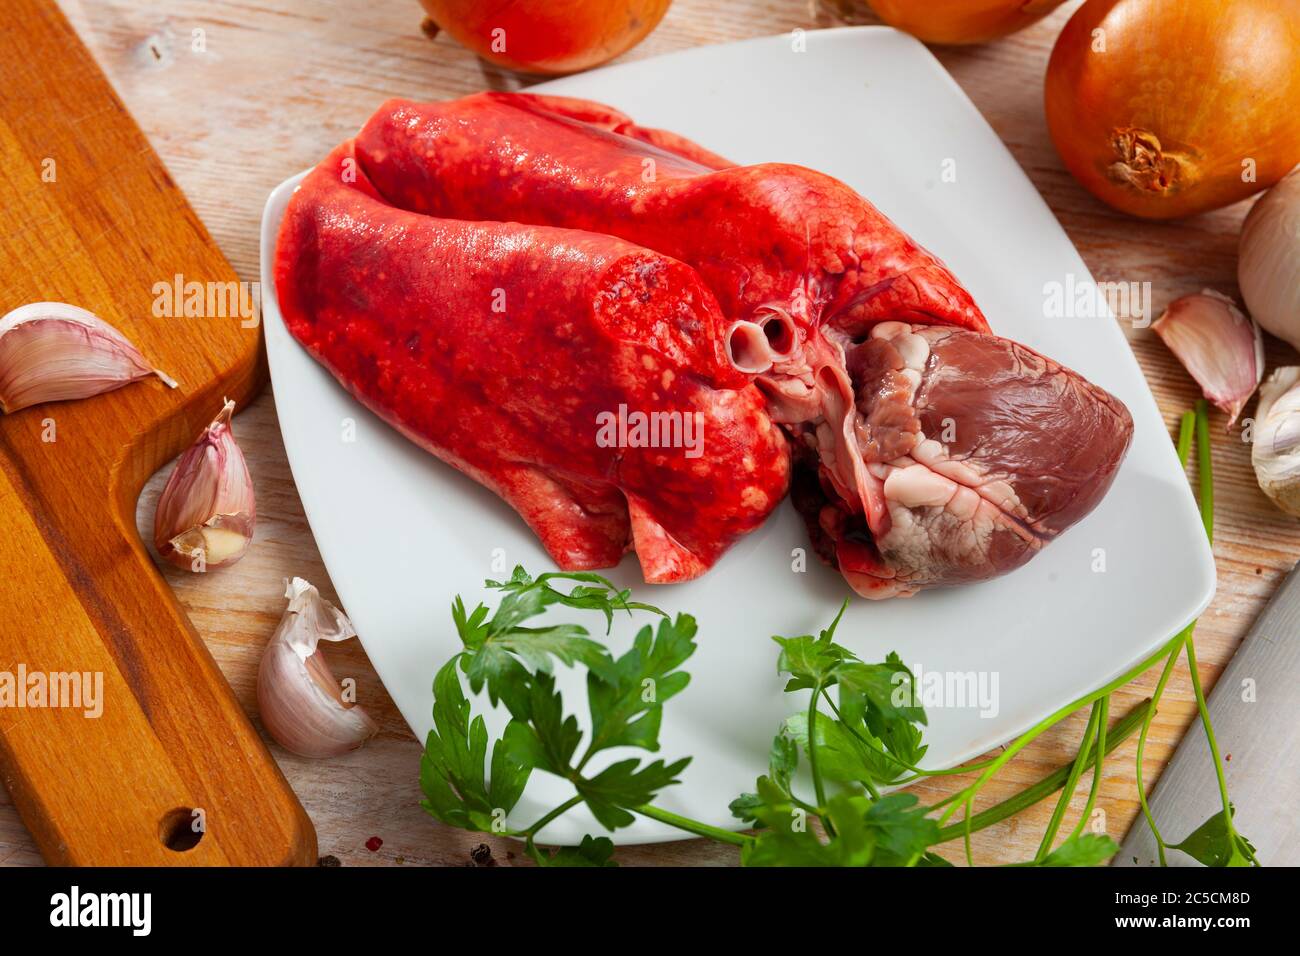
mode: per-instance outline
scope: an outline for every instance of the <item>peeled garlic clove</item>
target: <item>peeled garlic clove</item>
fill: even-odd
[[[318,648],[319,640],[342,641],[357,635],[347,617],[321,596],[315,587],[299,577],[286,582],[286,596],[290,600],[276,631],[263,654],[258,672],[257,693],[261,719],[271,737],[291,752],[307,757],[336,756],[358,748],[379,729],[363,709],[347,702]]]
[[[1300,166],[1275,185],[1252,207],[1243,224],[1239,245],[1238,278],[1243,298],[1252,315],[1264,329],[1300,349]]]
[[[1275,369],[1261,387],[1255,418],[1252,452],[1252,463],[1260,487],[1279,508],[1289,514],[1300,516],[1300,386],[1300,367],[1290,366]]]
[[[244,457],[234,438],[230,423],[235,403],[228,400],[219,415],[180,458],[161,495],[155,512],[154,541],[160,556],[177,566],[200,572],[237,561],[246,551],[252,539],[255,523],[255,504],[253,488]]]
[[[0,318],[0,411],[8,413],[42,402],[84,398],[110,391],[139,379],[156,376],[173,389],[178,383],[160,371],[150,367],[137,349],[121,333],[89,311],[65,303],[39,302],[20,307]]]
[[[1201,293],[1181,297],[1170,304],[1163,315],[1153,324],[1153,328],[1201,387],[1206,398],[1229,415],[1228,427],[1235,423],[1244,405],[1259,385],[1264,367],[1262,335],[1257,324],[1239,310],[1229,298],[1207,288]]]

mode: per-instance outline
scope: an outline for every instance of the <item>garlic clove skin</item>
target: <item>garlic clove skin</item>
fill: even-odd
[[[1251,314],[1264,329],[1300,350],[1300,166],[1297,166],[1254,204],[1243,223],[1239,245],[1238,278],[1242,296]]]
[[[317,647],[320,640],[335,642],[353,638],[356,633],[347,617],[319,594],[317,589],[299,577],[286,582],[286,597],[290,600],[275,633],[263,653],[257,678],[257,694],[261,719],[271,737],[292,753],[313,758],[337,756],[358,748],[378,732],[378,726],[361,707],[344,702],[339,685]]]
[[[1261,387],[1255,419],[1251,458],[1260,488],[1283,512],[1300,517],[1300,367],[1289,366],[1275,369]]]
[[[160,556],[176,566],[199,572],[231,564],[240,559],[247,550],[253,537],[256,515],[253,487],[244,457],[233,435],[230,421],[236,403],[227,401],[218,416],[179,459],[158,501],[154,522],[154,542]]]
[[[17,308],[0,319],[0,412],[9,413],[40,403],[91,397],[155,375],[172,389],[178,384],[163,372],[150,367],[134,345],[109,324],[87,310],[61,302],[36,302]]]
[[[1228,429],[1236,422],[1242,409],[1261,381],[1264,367],[1263,342],[1259,326],[1237,308],[1231,299],[1207,288],[1198,294],[1184,296],[1172,302],[1152,327],[1200,386],[1206,398],[1229,415]]]

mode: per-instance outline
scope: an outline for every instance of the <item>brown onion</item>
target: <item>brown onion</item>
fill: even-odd
[[[556,74],[584,70],[614,58],[639,43],[659,24],[672,0],[420,0],[430,18],[457,41],[485,59],[508,68],[533,73]]]
[[[1037,21],[1061,5],[1065,0],[866,0],[874,12],[888,24],[913,35],[927,43],[960,45],[984,43],[1013,33]]]
[[[1070,19],[1055,44],[1046,75],[1046,111],[1050,133],[1066,166],[1081,184],[1108,205],[1142,218],[1163,219],[1187,216],[1233,203],[1275,183],[1300,159],[1300,0],[1088,0]]]

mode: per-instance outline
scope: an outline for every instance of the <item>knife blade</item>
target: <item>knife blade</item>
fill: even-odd
[[[1236,809],[1235,828],[1250,839],[1262,865],[1300,865],[1300,831],[1295,810],[1300,799],[1300,610],[1300,567],[1298,563],[1288,574],[1235,653],[1208,698],[1208,708],[1224,763],[1229,793]],[[1160,778],[1149,801],[1154,820],[1167,843],[1179,843],[1223,805],[1203,728],[1198,717],[1189,727]],[[1158,864],[1156,842],[1144,816],[1139,813],[1111,864],[1117,866],[1149,866]],[[1196,866],[1198,861],[1176,849],[1165,851],[1170,866]]]

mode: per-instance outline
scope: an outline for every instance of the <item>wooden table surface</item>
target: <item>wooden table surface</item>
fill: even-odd
[[[432,99],[522,85],[520,79],[483,64],[445,36],[426,37],[417,0],[92,0],[62,0],[63,7],[242,279],[258,279],[258,223],[266,195],[286,175],[310,165],[357,129],[382,100],[391,96]],[[1045,21],[1011,38],[981,48],[936,50],[938,56],[980,109],[1048,202],[1099,281],[1150,281],[1155,315],[1175,296],[1209,287],[1235,295],[1236,242],[1247,203],[1178,224],[1150,224],[1126,218],[1093,200],[1068,176],[1049,141],[1041,103],[1042,77],[1054,37],[1077,2],[1070,2]],[[311,762],[272,748],[318,829],[320,852],[348,864],[470,864],[472,848],[485,841],[502,865],[521,858],[514,843],[442,827],[420,811],[417,778],[420,750],[356,641],[329,650],[334,673],[357,679],[359,700],[383,728],[364,749],[342,758]],[[236,418],[235,429],[255,479],[259,516],[255,545],[245,559],[230,569],[199,576],[169,568],[164,572],[248,711],[256,721],[254,683],[259,654],[284,608],[282,578],[298,574],[334,595],[291,480],[269,390]],[[1300,522],[1274,510],[1255,484],[1247,446],[1215,421],[1218,593],[1196,633],[1204,679],[1211,685],[1261,607],[1300,551]],[[677,0],[660,26],[627,60],[690,47],[825,25],[803,0]],[[1001,799],[1070,760],[1087,717],[1082,712],[1046,734],[1009,765],[981,796],[980,807]],[[1149,329],[1126,331],[1170,427],[1197,396],[1194,386]],[[975,836],[976,862],[995,863],[1031,857],[1050,809],[1050,801]],[[1169,684],[1146,751],[1148,781],[1157,775],[1195,713],[1185,664]],[[1099,799],[1109,834],[1121,840],[1137,810],[1131,739],[1107,763]],[[729,864],[735,851],[702,840],[618,850],[623,864]],[[40,857],[12,807],[0,792],[0,865],[39,865]],[[1114,699],[1111,713],[1120,715],[1152,690],[1153,672]],[[141,528],[147,528],[164,474],[151,481],[140,503]],[[958,784],[952,779],[918,788],[922,801],[933,801]],[[1269,365],[1296,361],[1291,349],[1269,339]],[[1085,775],[1072,808],[1080,811],[1090,778]]]

